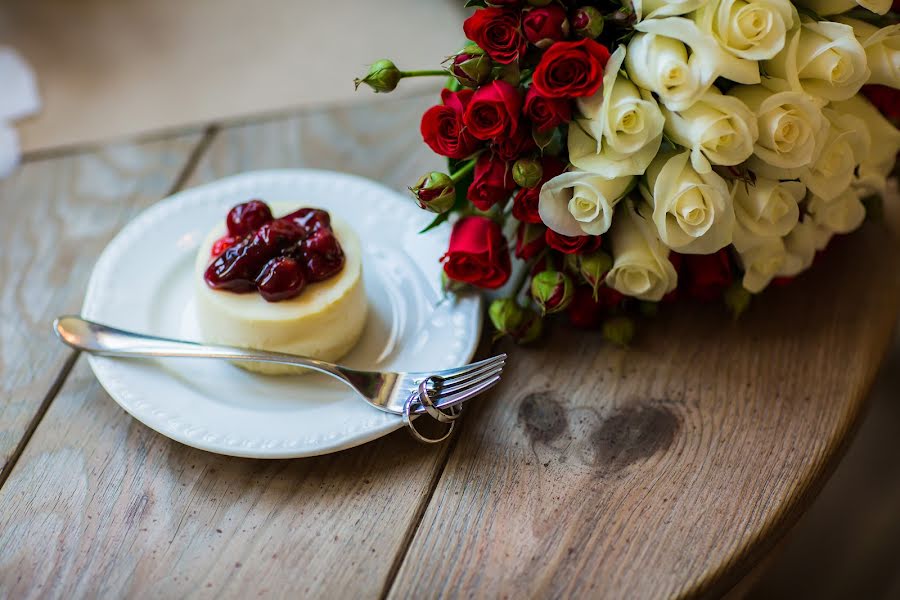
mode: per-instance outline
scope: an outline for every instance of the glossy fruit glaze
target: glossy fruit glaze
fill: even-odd
[[[344,266],[344,254],[331,226],[330,216],[326,211],[310,208],[303,208],[275,220],[268,205],[260,200],[252,200],[232,208],[226,219],[228,234],[212,244],[212,260],[205,273],[205,281],[213,289],[239,293],[259,292],[266,301],[275,302],[298,297],[308,284],[326,280],[338,274]]]

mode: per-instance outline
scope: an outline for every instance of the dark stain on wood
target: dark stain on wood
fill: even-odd
[[[590,437],[594,452],[595,465],[603,475],[615,473],[638,461],[646,459],[666,449],[672,444],[681,425],[681,421],[677,414],[664,405],[654,403],[623,407],[606,418]]]
[[[552,393],[547,391],[541,391],[531,393],[524,397],[519,407],[518,418],[528,437],[534,443],[549,443],[563,435],[567,431],[568,427],[565,409]]]

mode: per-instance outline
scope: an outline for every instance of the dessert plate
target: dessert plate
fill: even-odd
[[[193,297],[194,257],[207,231],[234,205],[253,198],[321,207],[351,223],[362,241],[364,282],[369,303],[369,316],[361,341],[341,363],[355,368],[409,371],[438,370],[462,365],[472,358],[479,340],[481,324],[481,301],[477,295],[445,299],[440,288],[440,257],[447,247],[449,227],[441,227],[423,235],[417,234],[431,219],[411,199],[369,180],[345,174],[313,170],[287,170],[246,173],[180,192],[147,209],[126,226],[105,249],[92,272],[82,313],[85,318],[118,327],[163,336],[200,341]],[[249,373],[224,361],[181,359],[119,359],[89,355],[88,360],[102,386],[130,415],[163,435],[196,448],[227,455],[257,458],[287,458],[319,455],[356,446],[403,427],[401,418],[370,407],[340,383],[321,375],[268,376]]]

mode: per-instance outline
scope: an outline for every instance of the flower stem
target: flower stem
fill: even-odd
[[[440,76],[444,77],[448,75],[448,71],[441,69],[439,70],[429,70],[407,71],[400,71],[401,78],[419,77],[432,76]]]
[[[467,175],[474,170],[476,163],[477,159],[473,158],[468,161],[460,168],[455,172],[450,175],[450,177],[454,184],[458,183]]]

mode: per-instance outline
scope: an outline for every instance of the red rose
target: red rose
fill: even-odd
[[[691,297],[700,301],[712,301],[721,299],[724,293],[732,284],[734,280],[734,276],[730,257],[727,249],[723,249],[714,254],[706,255],[682,255],[672,263],[681,263],[678,265],[680,287]]]
[[[522,98],[519,89],[506,82],[495,80],[483,86],[474,92],[473,96],[466,109],[464,116],[464,122],[470,134],[481,140],[488,140],[514,136],[518,130],[522,104]]]
[[[483,153],[477,160],[474,173],[474,180],[468,189],[467,197],[479,210],[486,211],[496,204],[508,200],[516,185],[513,179],[510,165],[506,161],[488,153]]]
[[[559,42],[554,44],[545,52],[533,74],[533,86],[543,97],[556,98],[590,96],[596,93],[602,84],[603,70],[610,56],[606,47],[591,39],[586,38],[575,42]]]
[[[511,270],[511,262],[506,240],[499,224],[489,218],[481,216],[471,216],[460,219],[454,226],[451,234],[448,252],[442,257],[445,273],[450,279],[467,283],[480,287],[494,289],[500,287],[508,280]]]
[[[534,8],[526,12],[522,19],[522,27],[526,40],[540,48],[546,48],[555,42],[565,39],[569,31],[569,24],[565,9],[557,5],[551,5],[544,7]]]
[[[524,105],[524,112],[539,132],[545,132],[562,124],[570,122],[573,116],[572,101],[566,98],[548,98],[540,95],[533,85],[526,94]]]
[[[522,222],[538,224],[542,222],[538,211],[539,197],[541,188],[546,182],[562,173],[565,169],[566,165],[556,158],[551,156],[546,156],[542,161],[542,166],[543,170],[541,183],[533,188],[524,188],[519,191],[514,199],[512,211],[513,216],[518,220]]]
[[[441,93],[443,104],[430,108],[423,116],[421,124],[421,133],[426,144],[436,153],[443,156],[456,159],[463,159],[475,152],[481,143],[464,128],[463,118],[465,110],[470,103],[474,94],[472,90],[465,89],[455,92],[445,89]]]
[[[501,158],[511,162],[516,160],[535,149],[537,145],[529,129],[525,127],[519,127],[516,133],[512,135],[503,137],[496,140],[492,146],[493,151]]]
[[[503,64],[508,64],[518,60],[520,56],[524,54],[526,49],[526,42],[520,31],[520,15],[518,11],[499,8],[487,8],[478,10],[464,22],[464,31],[467,38],[475,43],[480,47],[496,62]]]
[[[887,119],[895,123],[900,123],[900,90],[881,85],[867,85],[862,88],[863,93]]]
[[[575,291],[571,302],[568,308],[567,313],[572,324],[580,328],[595,328],[601,325],[604,314],[620,304],[624,296],[615,290],[605,285],[601,285],[598,289],[597,301],[593,296],[593,290],[591,286],[578,286]]]
[[[545,227],[542,225],[521,222],[518,227],[516,239],[515,256],[526,261],[538,255],[546,247],[545,234]]]
[[[547,244],[552,248],[566,254],[580,254],[592,252],[600,248],[602,241],[600,236],[592,236],[588,235],[580,236],[565,236],[547,228],[546,237]]]

